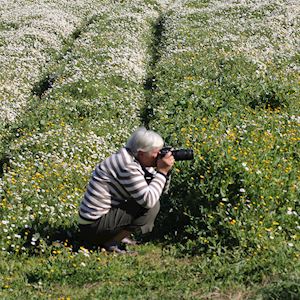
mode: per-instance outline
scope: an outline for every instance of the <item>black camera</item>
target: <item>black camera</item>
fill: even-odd
[[[172,147],[163,147],[160,151],[159,157],[161,158],[165,156],[170,150],[176,161],[193,160],[194,158],[194,153],[192,149],[172,149]]]

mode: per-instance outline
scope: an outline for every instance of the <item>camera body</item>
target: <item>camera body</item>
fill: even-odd
[[[176,161],[193,160],[194,158],[194,153],[192,149],[172,149],[174,148],[167,146],[169,147],[163,147],[160,151],[159,157],[161,158],[164,157],[170,150],[175,160]]]

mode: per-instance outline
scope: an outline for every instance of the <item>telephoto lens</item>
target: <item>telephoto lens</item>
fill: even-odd
[[[174,157],[175,161],[194,160],[194,153],[192,149],[179,149],[177,150],[171,150],[172,154]]]
[[[159,157],[161,158],[164,157],[170,150],[175,160],[176,161],[193,160],[194,158],[194,153],[192,149],[172,149],[172,147],[168,146],[161,149]]]

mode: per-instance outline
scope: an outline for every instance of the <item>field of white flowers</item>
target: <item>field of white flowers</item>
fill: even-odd
[[[188,251],[198,252],[203,250],[216,251],[228,247],[242,246],[247,251],[258,253],[279,244],[283,247],[299,247],[299,157],[299,52],[299,8],[295,1],[211,1],[203,3],[196,1],[180,2],[166,14],[159,61],[155,68],[157,86],[152,99],[153,115],[150,125],[165,134],[169,144],[179,147],[192,147],[197,154],[196,162],[188,168],[178,164],[173,193],[170,205],[176,221],[181,220]]]
[[[176,163],[170,196],[165,201],[157,225],[159,233],[176,237],[176,249],[189,254],[220,254],[229,249],[239,249],[247,262],[269,253],[280,253],[291,267],[299,257],[300,136],[299,89],[300,67],[299,61],[300,21],[300,8],[297,0],[202,0],[150,0],[116,1],[100,0],[74,1],[20,0],[14,1],[0,0],[0,204],[0,256],[12,258],[22,254],[58,255],[52,244],[60,231],[72,240],[77,218],[77,210],[90,174],[96,164],[123,145],[130,134],[136,127],[145,124],[160,132],[168,144],[178,147],[194,148],[195,160],[189,163]],[[254,264],[238,271],[241,277],[260,267]],[[68,252],[73,252],[69,241],[62,240]],[[49,280],[51,272],[46,271]]]
[[[0,55],[1,59],[0,74],[0,100],[1,106],[0,117],[1,123],[9,124],[26,109],[26,104],[31,95],[32,84],[37,81],[48,64],[59,54],[63,47],[66,40],[70,38],[72,33],[88,22],[96,12],[102,9],[97,6],[97,1],[62,1],[8,1],[2,0],[0,10]]]
[[[3,105],[4,113],[18,110],[15,105],[26,108],[27,112],[24,117],[20,116],[20,121],[10,120],[14,125],[15,138],[4,151],[11,159],[2,166],[5,170],[1,182],[2,207],[3,217],[1,229],[3,239],[1,240],[2,250],[14,248],[18,251],[24,242],[24,237],[18,232],[25,232],[35,224],[48,226],[73,222],[76,217],[77,206],[89,175],[95,163],[117,149],[140,123],[139,114],[144,98],[143,81],[146,76],[147,66],[150,59],[148,48],[150,41],[152,23],[158,15],[154,6],[144,4],[143,1],[136,1],[129,5],[123,5],[102,1],[96,5],[79,3],[73,9],[76,13],[82,4],[86,9],[98,14],[91,23],[86,26],[78,38],[72,42],[72,50],[68,51],[56,62],[45,63],[40,73],[36,75],[36,80],[47,72],[53,74],[56,79],[51,88],[45,91],[41,99],[31,96],[31,102],[7,97]],[[10,65],[9,72],[15,72],[14,79],[27,80],[33,71],[27,68],[21,74]],[[23,97],[28,97],[35,81],[30,77],[27,89],[23,91]],[[53,43],[52,50],[60,51],[63,47],[49,35],[45,33]],[[33,234],[30,243],[35,246],[38,233]],[[48,53],[40,47],[40,53],[46,58]],[[37,17],[33,13],[31,17],[33,22]],[[75,29],[70,25],[69,35]],[[43,16],[48,19],[49,14]],[[57,12],[55,7],[53,13]],[[23,11],[19,13],[23,16]]]

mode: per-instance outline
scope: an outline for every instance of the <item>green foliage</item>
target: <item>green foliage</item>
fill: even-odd
[[[275,282],[271,284],[267,287],[262,289],[258,294],[258,297],[265,300],[285,299],[294,300],[298,299],[298,298],[300,294],[300,285],[299,280],[286,280],[288,281],[283,281]]]
[[[105,1],[98,2],[94,13],[90,3],[74,3],[84,7],[85,15],[67,37],[59,36],[60,50],[49,44],[37,52],[49,60],[36,63],[34,77],[30,76],[33,69],[20,66],[20,87],[7,93],[7,119],[0,126],[0,217],[0,280],[0,297],[4,299],[30,299],[53,298],[92,299],[96,298],[129,299],[210,299],[295,299],[299,298],[299,169],[299,55],[296,45],[299,29],[291,5],[282,6],[281,1],[266,2],[254,1],[240,3],[224,1],[170,1],[167,6],[165,1]],[[122,146],[131,132],[142,123],[160,132],[170,146],[195,149],[195,160],[191,162],[177,162],[173,172],[170,194],[162,199],[162,208],[155,227],[155,237],[165,238],[163,252],[153,245],[138,246],[139,257],[115,256],[82,248],[76,237],[77,210],[91,171],[98,162]],[[31,49],[44,40],[28,34],[24,39],[24,49]],[[0,32],[12,31],[24,25],[20,22],[0,24]],[[0,78],[5,84],[14,73],[2,72]],[[1,46],[6,47],[10,44],[1,36]],[[18,104],[15,117],[12,104]],[[289,13],[289,23],[282,15]]]
[[[165,216],[161,218],[160,227],[170,229],[168,217],[178,225],[171,231],[170,238],[174,236],[183,252],[192,254],[201,253],[220,253],[229,249],[238,248],[249,254],[264,251],[272,248],[289,246],[299,250],[299,216],[297,212],[297,205],[299,198],[299,119],[297,115],[299,108],[296,100],[299,96],[297,73],[289,71],[290,60],[277,57],[269,57],[265,64],[251,57],[252,45],[246,44],[249,50],[239,51],[244,47],[243,40],[230,42],[231,47],[219,44],[217,38],[223,29],[217,21],[212,27],[196,25],[203,22],[213,24],[217,8],[202,12],[197,11],[199,3],[193,2],[187,12],[184,5],[168,14],[164,33],[164,46],[155,68],[156,89],[152,98],[153,116],[150,126],[165,135],[167,143],[175,147],[194,148],[195,158],[193,162],[176,163],[176,169],[173,173],[173,183],[170,197]],[[228,34],[236,34],[237,26],[232,18],[233,25]],[[235,19],[239,14],[239,7],[231,6]],[[223,24],[222,12],[219,22]],[[231,18],[231,9],[226,17]],[[264,17],[250,15],[259,19]]]
[[[11,257],[10,263],[2,253],[0,266],[1,289],[0,294],[3,299],[13,299],[20,295],[22,289],[22,299],[34,299],[38,297],[43,299],[68,297],[72,299],[104,298],[115,299],[133,298],[138,299],[155,299],[159,297],[166,299],[177,298],[186,299],[209,298],[213,293],[216,299],[240,297],[244,299],[296,299],[299,295],[299,277],[294,273],[295,267],[292,252],[280,251],[271,256],[266,252],[257,255],[245,257],[242,252],[235,251],[209,257],[205,255],[191,258],[175,258],[171,253],[172,249],[163,250],[151,245],[138,246],[140,256],[129,256],[107,255],[101,252],[91,251],[82,248],[77,252],[73,252],[66,244],[48,247],[46,255],[34,257],[20,256],[16,259]]]
[[[34,96],[27,101],[27,113],[14,122],[3,135],[7,141],[1,150],[1,201],[0,212],[2,221],[0,228],[1,236],[0,243],[2,251],[19,253],[24,252],[34,253],[46,251],[47,246],[53,242],[56,231],[66,232],[70,231],[73,239],[79,204],[91,172],[97,163],[122,146],[131,132],[140,124],[139,113],[144,103],[143,74],[147,61],[147,47],[152,28],[154,8],[142,3],[133,3],[120,7],[112,3],[105,8],[110,12],[92,18],[73,43],[72,51],[64,51],[59,63],[50,63],[48,71],[43,74],[33,89]],[[127,52],[133,55],[134,62],[128,61]]]

